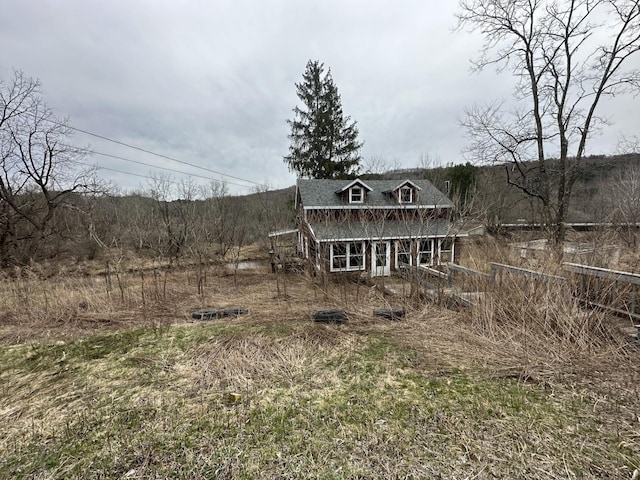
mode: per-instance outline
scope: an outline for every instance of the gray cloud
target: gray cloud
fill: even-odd
[[[300,81],[307,59],[320,59],[330,68],[341,94],[345,112],[358,122],[365,157],[381,157],[409,168],[418,164],[422,154],[430,154],[445,163],[462,161],[461,153],[465,140],[459,121],[467,105],[510,95],[511,78],[491,72],[470,75],[469,60],[479,50],[478,38],[463,32],[453,33],[455,3],[431,0],[290,2],[271,0],[161,1],[111,1],[107,2],[22,0],[5,4],[0,19],[0,42],[3,46],[0,79],[9,79],[13,67],[42,80],[46,99],[60,116],[70,115],[71,125],[204,167],[279,188],[293,184],[295,180],[282,161],[288,147],[286,120],[297,103],[294,83]],[[613,103],[605,111],[616,123],[592,144],[591,153],[612,153],[621,131],[637,133],[639,124],[631,101]],[[73,140],[80,145],[91,144],[95,150],[215,178],[219,176],[125,148],[80,133]],[[97,156],[89,160],[99,165],[147,176],[152,168]],[[127,190],[144,183],[143,179],[104,170],[100,173]]]

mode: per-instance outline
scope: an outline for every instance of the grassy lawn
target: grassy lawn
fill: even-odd
[[[627,478],[640,463],[638,401],[610,390],[606,396],[581,384],[553,385],[500,375],[485,369],[448,365],[445,357],[434,363],[427,343],[421,349],[402,343],[387,326],[323,326],[301,321],[282,325],[204,323],[178,327],[137,329],[97,335],[62,344],[23,344],[3,349],[1,356],[0,477],[7,478],[407,478],[519,477],[524,478]],[[423,323],[414,322],[398,327],[403,330],[428,327]]]
[[[344,325],[315,325],[303,311],[316,306],[265,308],[274,296],[256,294],[257,279],[251,281],[243,305],[262,302],[262,312],[231,320],[135,325],[90,333],[63,340],[37,338],[23,343],[5,342],[0,350],[0,478],[48,479],[131,478],[629,478],[640,465],[640,387],[634,353],[605,358],[596,353],[556,362],[528,354],[526,363],[514,348],[473,331],[466,316],[431,307],[410,311],[406,322],[375,321],[368,315],[373,301],[359,290],[361,308],[343,292],[338,300],[351,304],[352,320]],[[324,306],[327,297],[316,297]]]

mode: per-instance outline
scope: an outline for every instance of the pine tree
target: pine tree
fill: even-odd
[[[294,107],[295,118],[286,122],[291,126],[289,154],[283,158],[290,170],[296,172],[303,177],[331,179],[348,177],[357,173],[361,159],[359,153],[362,143],[358,141],[358,130],[355,121],[344,115],[340,96],[332,78],[330,70],[324,75],[324,65],[318,61],[308,61],[301,83],[296,84],[297,94],[303,104],[303,108]]]

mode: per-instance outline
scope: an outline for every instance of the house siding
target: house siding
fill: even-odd
[[[344,244],[337,255],[338,261],[346,265],[345,270],[349,272],[372,271],[373,243],[379,241],[389,242],[390,271],[398,271],[397,252],[398,241],[411,242],[412,263],[416,264],[416,252],[420,241],[433,240],[435,250],[429,258],[431,264],[437,265],[441,262],[438,247],[442,238],[451,238],[453,243],[454,262],[459,258],[459,242],[449,231],[450,224],[448,220],[450,201],[433,186],[422,180],[421,187],[407,181],[398,185],[412,187],[412,203],[398,203],[399,189],[382,191],[378,183],[371,182],[372,191],[362,187],[363,203],[349,203],[350,191],[353,186],[360,188],[363,184],[342,182],[343,186],[338,188],[340,182],[326,180],[312,181],[299,181],[296,199],[300,242],[305,246],[302,250],[307,258],[310,268],[317,269],[319,263],[320,270],[332,272],[332,245]],[[350,251],[349,244],[363,244],[364,263],[359,270],[356,266],[358,261],[350,262],[351,258],[359,258],[360,254],[342,254],[345,249]],[[429,195],[440,204],[429,204],[424,197]],[[310,204],[304,205],[304,198],[311,199]]]

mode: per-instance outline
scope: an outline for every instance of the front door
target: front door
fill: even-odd
[[[372,265],[371,272],[372,276],[390,276],[390,243],[389,241],[372,242]]]

